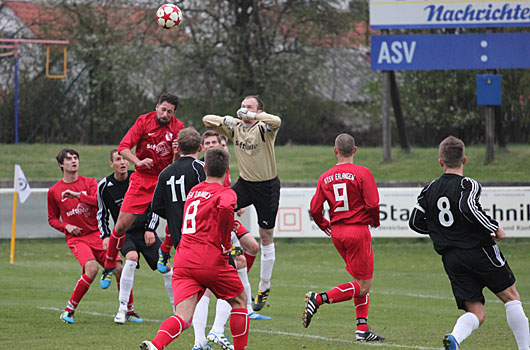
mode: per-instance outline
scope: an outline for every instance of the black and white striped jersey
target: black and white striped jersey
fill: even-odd
[[[481,193],[481,185],[473,179],[455,174],[445,173],[437,180],[431,181],[421,192],[417,199],[417,203],[412,212],[409,222],[410,229],[423,234],[429,234],[433,241],[435,250],[440,254],[449,249],[454,247],[465,249],[488,246],[495,244],[490,235],[499,228],[498,222],[486,214],[479,201]]]
[[[175,248],[180,241],[184,206],[187,195],[191,189],[193,187],[206,179],[206,175],[204,169],[204,162],[188,156],[182,156],[176,161],[164,169],[159,176],[157,185],[153,195],[151,206],[152,211],[167,220],[168,226]]]
[[[116,224],[122,202],[129,185],[129,181],[130,175],[135,171],[129,170],[127,179],[123,181],[117,181],[113,174],[104,178],[98,183],[97,196],[98,209],[97,214],[98,227],[101,233],[101,238],[110,237],[112,231],[109,227],[109,218],[111,217]],[[138,216],[127,233],[144,235],[145,231],[155,231],[159,223],[159,219],[158,215],[150,213],[150,208],[143,214]]]

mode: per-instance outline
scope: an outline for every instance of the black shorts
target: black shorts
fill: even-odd
[[[242,208],[244,208],[252,204],[255,208],[258,216],[258,226],[265,229],[270,229],[274,228],[279,204],[280,194],[280,181],[277,177],[268,181],[258,182],[250,182],[239,178],[232,188],[236,192],[238,197],[236,210]]]
[[[150,268],[153,270],[157,270],[157,264],[159,256],[158,251],[162,243],[157,234],[155,232],[155,242],[150,247],[146,246],[144,236],[144,232],[127,232],[124,243],[120,251],[125,258],[128,252],[134,251],[143,255]],[[140,267],[140,262],[138,261],[137,269]]]
[[[444,253],[442,259],[445,270],[451,282],[453,293],[459,309],[465,310],[464,302],[474,302],[478,301],[484,304],[485,300],[482,292],[484,287],[486,287],[495,294],[500,292],[506,289],[515,283],[516,279],[507,262],[497,245],[471,249],[462,249],[454,248]]]

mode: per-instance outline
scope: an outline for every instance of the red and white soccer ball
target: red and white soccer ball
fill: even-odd
[[[160,6],[156,13],[156,18],[158,25],[165,29],[171,29],[179,25],[182,19],[182,12],[176,5],[170,4],[165,4]]]

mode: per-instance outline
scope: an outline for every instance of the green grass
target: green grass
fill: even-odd
[[[80,274],[80,267],[62,240],[58,239],[17,241],[15,265],[9,265],[9,240],[0,241],[0,342],[5,349],[91,349],[136,349],[142,340],[153,338],[161,322],[171,314],[161,275],[147,269],[143,260],[141,269],[137,270],[134,289],[136,311],[147,320],[142,324],[114,325],[113,318],[118,306],[117,292],[113,284],[109,290],[102,291],[97,279],[78,307],[74,326],[61,323],[59,316]],[[307,330],[302,327],[303,296],[308,290],[325,291],[340,283],[351,280],[329,238],[299,240],[277,239],[276,262],[270,299],[262,313],[273,317],[272,321],[252,321],[248,348],[253,350],[322,349],[372,349],[371,344],[357,344],[353,339],[354,308],[352,302],[322,306]],[[440,349],[443,334],[451,330],[461,311],[457,310],[439,257],[433,250],[429,239],[374,239],[375,271],[371,294],[369,322],[373,330],[385,336],[387,340],[376,348],[381,350],[410,349]],[[506,322],[504,307],[490,292],[485,291],[487,315],[484,325],[464,342],[463,348],[496,350],[517,348],[513,336]],[[518,279],[517,286],[527,310],[530,299],[530,271],[527,267],[530,259],[530,239],[508,239],[499,244]],[[168,349],[191,349],[193,342],[193,329],[188,329],[182,336],[171,344]],[[259,257],[249,275],[255,292],[259,271]],[[215,302],[211,302],[209,326],[213,318]]]
[[[80,154],[81,161],[80,174],[99,179],[109,174],[111,170],[108,165],[108,153],[114,146],[59,145],[51,144],[0,144],[0,161],[3,165],[0,169],[0,179],[13,179],[14,163],[20,164],[29,180],[56,180],[62,176],[54,158],[59,150],[67,146],[74,147]],[[382,163],[382,149],[377,147],[360,147],[355,156],[355,162],[370,168],[377,182],[411,182],[422,184],[438,177],[442,170],[437,162],[437,148],[413,148],[409,154],[398,148],[392,150],[392,163]],[[489,165],[484,165],[485,153],[485,146],[475,146],[467,147],[468,162],[466,163],[465,174],[481,181],[529,182],[528,171],[530,167],[530,145],[510,145],[508,150],[496,149],[496,162]],[[331,146],[276,146],[277,168],[280,179],[284,182],[316,182],[320,174],[335,164],[335,157]],[[237,179],[238,173],[237,164],[234,157],[231,167],[232,180]]]

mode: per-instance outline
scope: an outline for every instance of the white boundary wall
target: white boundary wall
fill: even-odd
[[[530,237],[530,187],[483,187],[481,202],[487,213],[499,221],[509,237]],[[282,188],[275,233],[275,237],[326,237],[312,221],[309,214],[310,200],[315,192],[315,188]],[[381,213],[381,227],[372,230],[372,237],[422,237],[408,228],[408,219],[421,188],[402,188],[384,187],[379,189]],[[24,204],[17,203],[17,226],[16,230],[17,238],[36,238],[63,237],[63,234],[53,229],[48,225],[47,216],[47,189],[32,189],[32,194]],[[13,192],[13,189],[0,189],[0,239],[11,238]],[[249,207],[241,219],[242,223],[256,236],[258,236],[257,217],[253,207]],[[162,238],[164,234],[165,221],[159,226],[158,233]]]

